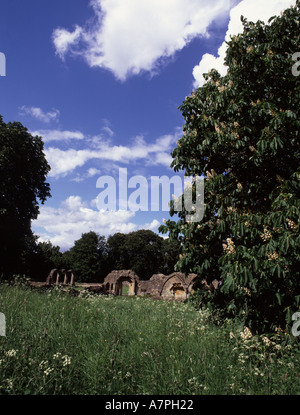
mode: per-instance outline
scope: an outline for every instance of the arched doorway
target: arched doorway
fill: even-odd
[[[133,296],[131,295],[136,295],[136,291],[137,287],[136,281],[134,278],[127,276],[122,276],[116,281],[115,290],[115,295],[120,295],[120,296],[124,295]]]
[[[187,298],[187,295],[186,290],[182,282],[175,276],[173,276],[168,279],[164,284],[161,292],[161,296],[165,298],[170,298],[178,300],[183,300]]]

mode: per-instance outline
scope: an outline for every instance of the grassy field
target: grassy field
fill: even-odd
[[[6,315],[6,337],[0,337],[0,394],[75,394],[110,395],[172,394],[176,395],[241,394],[300,394],[299,340],[283,333],[277,333],[272,336],[254,336],[242,326],[226,321],[221,328],[211,324],[208,311],[197,311],[188,304],[153,300],[146,298],[91,296],[83,292],[76,297],[55,289],[44,291],[14,286],[0,285],[0,311]]]

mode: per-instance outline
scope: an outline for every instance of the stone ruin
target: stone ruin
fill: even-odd
[[[57,285],[61,284],[70,286],[74,286],[75,285],[75,281],[74,274],[72,270],[68,270],[62,269],[61,270],[57,269],[52,269],[49,274],[46,280],[46,285]]]
[[[99,284],[88,284],[88,290],[94,293],[119,296],[125,295],[132,296],[151,296],[152,298],[165,299],[186,300],[193,291],[193,288],[197,274],[191,273],[186,277],[184,273],[176,272],[169,275],[159,274],[155,274],[148,280],[142,280],[131,270],[114,270],[106,276],[103,283]],[[58,269],[52,269],[46,280],[46,285],[49,286],[53,285],[74,286],[75,284],[74,274],[72,270]],[[202,288],[211,291],[219,289],[223,282],[214,279],[209,285],[206,280],[202,280],[201,284]]]
[[[187,299],[191,292],[194,280],[197,276],[196,274],[189,274],[187,278],[183,273],[175,272],[167,276],[163,274],[155,274],[148,280],[142,280],[131,270],[120,270],[116,271],[113,271],[106,276],[103,283],[97,287],[91,287],[91,291],[113,295],[144,296],[149,295],[154,298],[160,298],[182,300]]]

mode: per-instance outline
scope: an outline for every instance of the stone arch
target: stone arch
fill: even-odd
[[[60,270],[60,274],[58,282],[60,282],[64,284],[68,283],[67,282],[67,271],[65,269],[61,269],[63,270]]]
[[[69,285],[73,286],[74,284],[74,274],[72,270],[71,269],[69,270],[62,270],[63,276],[64,274],[64,279],[63,284],[65,285]]]
[[[59,274],[59,270],[55,268],[56,269],[52,269],[49,274],[46,280],[46,284],[48,285],[52,285],[52,284],[56,283],[58,274]]]
[[[75,279],[73,271],[64,269],[60,270],[55,268],[51,270],[46,280],[46,284],[49,285],[53,285],[51,284],[59,285],[61,282],[65,285],[69,285],[73,286],[75,283]]]
[[[106,292],[109,294],[122,295],[123,288],[124,284],[128,286],[128,295],[136,295],[139,283],[139,278],[133,271],[129,270],[115,270],[106,276],[103,284],[106,288]]]
[[[102,285],[105,293],[115,295],[123,295],[123,287],[126,283],[128,286],[128,291],[127,295],[150,295],[156,298],[164,298],[169,299],[184,300],[188,298],[192,291],[194,283],[198,274],[190,274],[186,275],[179,272],[175,272],[167,276],[163,274],[155,274],[148,280],[140,280],[138,276],[131,270],[114,270],[106,276]]]
[[[65,278],[66,270],[64,269],[60,270],[58,270],[56,282],[56,285],[59,285],[59,283],[63,283]]]
[[[179,274],[175,273],[169,276],[164,282],[160,293],[160,296],[166,298],[172,298],[180,300],[182,300],[186,299],[188,294],[187,292],[187,288],[186,281],[183,280]]]
[[[130,276],[121,276],[116,280],[115,289],[115,295],[124,295],[123,288],[124,290],[124,286],[128,286],[128,294],[126,295],[136,295],[137,289],[137,283],[136,279]]]

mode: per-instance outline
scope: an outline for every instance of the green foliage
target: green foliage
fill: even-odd
[[[176,263],[177,263],[181,250],[181,245],[179,241],[175,239],[176,240],[168,238],[163,240],[163,268],[161,267],[160,269],[163,274],[168,275],[169,275],[174,272]]]
[[[41,274],[44,275],[48,275],[49,271],[54,268],[64,268],[63,256],[60,250],[60,246],[55,246],[49,241],[45,242],[39,242],[37,245],[37,256],[40,264],[36,264],[36,266],[40,265],[42,267]]]
[[[83,234],[80,239],[76,241],[71,249],[62,253],[59,246],[55,246],[50,242],[38,242],[38,237],[32,234],[25,238],[25,246],[21,258],[23,272],[34,281],[45,281],[51,269],[55,268],[62,269],[72,269],[75,273],[77,282],[102,282],[105,276],[112,270],[131,269],[144,279],[148,279],[155,273],[171,274],[174,270],[174,266],[178,258],[180,247],[179,241],[172,241],[162,238],[152,231],[142,230],[126,234],[117,233],[111,236],[107,240],[93,231]]]
[[[182,255],[176,266],[179,271],[197,273],[200,280],[205,279],[209,282],[216,278],[223,282],[221,292],[200,294],[202,304],[208,304],[225,315],[242,317],[255,331],[278,326],[283,327],[291,321],[292,314],[299,308],[300,246],[299,226],[300,212],[300,179],[299,158],[300,116],[299,112],[300,78],[292,75],[293,54],[298,51],[300,42],[300,24],[299,1],[296,6],[288,9],[279,17],[272,18],[268,24],[262,22],[252,23],[243,18],[244,30],[242,34],[232,37],[228,45],[226,60],[228,74],[222,78],[216,69],[205,75],[206,83],[187,98],[180,108],[185,120],[184,133],[173,152],[172,168],[176,171],[185,170],[187,175],[205,176],[205,206],[204,217],[201,223],[186,223],[185,218],[187,211],[179,212],[179,221],[168,221],[160,230],[183,243]],[[174,215],[174,203],[171,203],[170,215]]]
[[[176,241],[165,240],[155,233],[150,230],[140,230],[126,234],[117,233],[109,237],[107,241],[108,249],[108,263],[111,270],[131,269],[141,278],[146,280],[156,273],[162,273],[169,274],[174,271],[174,266],[178,258],[179,248],[179,243]]]
[[[67,268],[63,259],[63,255],[60,251],[60,246],[54,246],[50,241],[44,242],[38,242],[38,237],[34,235],[30,235],[25,240],[26,244],[24,250],[22,254],[22,268],[24,273],[33,280],[40,281],[44,282],[49,274],[50,270],[54,268],[61,268],[59,269]]]
[[[43,152],[43,143],[41,137],[35,136],[34,138],[21,123],[4,123],[0,115],[0,254],[1,258],[0,273],[6,276],[22,271],[22,261],[21,254],[25,247],[26,243],[25,238],[31,236],[31,220],[36,218],[39,212],[39,201],[43,204],[50,195],[50,188],[48,183],[46,183],[46,177],[50,169]]]
[[[13,275],[11,279],[9,281],[9,285],[17,287],[30,287],[30,279],[24,275]]]
[[[126,240],[126,248],[129,259],[130,257],[129,269],[131,269],[144,279],[150,278],[154,273],[158,272],[163,263],[162,249],[163,239],[152,231],[148,230],[142,230],[134,232],[128,234]]]
[[[103,280],[106,274],[105,262],[106,254],[106,241],[104,236],[101,236],[91,230],[90,232],[82,234],[81,238],[74,243],[74,245],[66,256],[70,266],[73,270],[76,276],[76,280],[80,282],[91,282]]]
[[[116,269],[117,270],[128,269],[130,268],[129,264],[130,262],[128,254],[126,247],[127,234],[117,233],[110,236],[107,240],[108,253],[110,266],[110,270]]]

